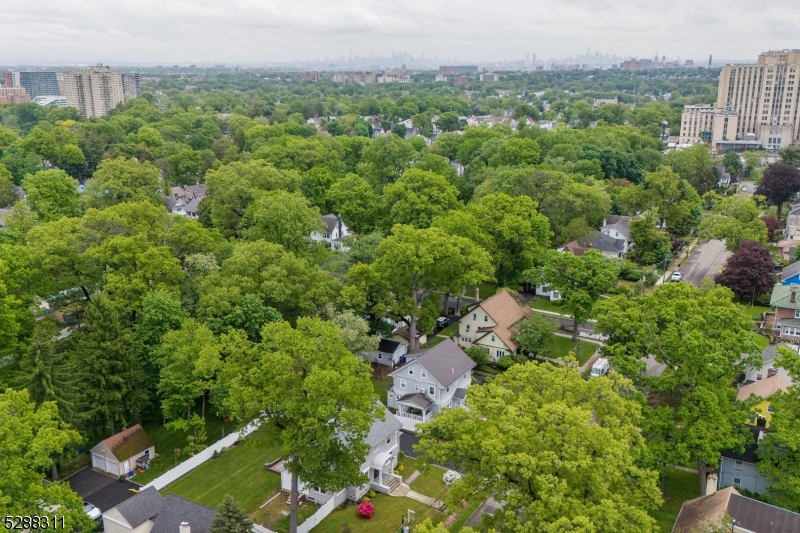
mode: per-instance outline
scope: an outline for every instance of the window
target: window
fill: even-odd
[[[406,389],[406,380],[402,379],[400,379],[399,382],[399,388],[402,389]]]
[[[466,331],[469,332],[470,330],[470,326],[468,323],[466,326]]]
[[[497,349],[497,356],[500,357],[504,356],[504,352],[505,351]]]
[[[475,313],[473,313],[473,320],[477,320],[477,314]]]
[[[492,335],[491,338],[491,339],[494,343],[495,339],[495,335]]]
[[[435,396],[435,388],[432,386],[430,386],[428,391],[429,395],[434,396]]]
[[[422,378],[426,378],[427,376],[427,371],[423,369],[421,371],[421,376]]]
[[[738,470],[742,470],[743,468],[743,462],[738,460],[736,462],[735,460],[734,468]]]
[[[450,386],[446,387],[446,392],[449,392],[450,391],[450,387],[448,387]]]
[[[763,374],[757,374],[757,380],[761,380],[763,376],[761,375]]]
[[[413,376],[414,375],[414,371],[413,367],[409,367],[408,371],[408,375],[409,375]]]
[[[379,352],[377,357],[380,361],[382,358],[382,356]]]
[[[734,478],[733,481],[733,486],[737,488],[740,488],[741,484],[741,479],[739,478]]]
[[[391,437],[389,437],[388,439],[387,437],[386,444],[391,444]]]
[[[484,316],[484,322],[488,322],[488,316]]]
[[[794,311],[794,318],[800,318],[800,309]]]
[[[415,392],[419,392],[420,388],[419,384],[415,383],[414,388]]]

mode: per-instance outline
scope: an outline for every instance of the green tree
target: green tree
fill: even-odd
[[[229,332],[231,328],[242,330],[251,342],[258,342],[260,338],[260,333],[264,324],[281,320],[282,318],[279,312],[273,308],[265,306],[256,294],[248,294],[243,297],[241,302],[234,306],[228,314],[220,318],[212,318],[207,321],[207,325],[217,334]]]
[[[43,170],[27,176],[22,180],[22,187],[26,194],[28,205],[44,221],[52,221],[64,216],[75,217],[80,215],[80,197],[76,185],[72,178],[62,171],[56,170]]]
[[[339,326],[341,339],[349,351],[355,355],[359,355],[362,353],[371,353],[377,350],[380,340],[378,336],[370,334],[370,326],[366,320],[354,314],[352,310],[347,310],[337,313],[331,305],[327,311],[332,321]]]
[[[247,515],[230,494],[226,494],[220,505],[209,529],[209,533],[251,533],[253,525]]]
[[[376,262],[371,266],[392,294],[396,304],[392,311],[401,316],[410,316],[411,350],[417,349],[416,334],[420,307],[426,296],[434,290],[456,293],[466,284],[475,284],[491,279],[491,266],[489,254],[464,237],[450,236],[438,228],[416,229],[409,226],[398,225],[393,228],[392,235],[388,237],[378,246]]]
[[[619,266],[617,262],[607,259],[597,250],[589,250],[581,256],[549,250],[546,254],[544,264],[541,268],[537,278],[551,290],[558,290],[562,297],[562,308],[573,317],[573,327],[572,340],[576,343],[578,336],[578,327],[591,317],[595,304],[603,293],[611,289],[616,283],[619,272]]]
[[[663,230],[657,229],[660,218],[657,210],[652,209],[635,218],[630,221],[630,240],[636,244],[635,248],[629,253],[635,261],[645,265],[653,265],[661,262],[672,250],[670,236]]]
[[[779,150],[780,161],[785,164],[791,165],[795,167],[800,167],[800,148],[795,146],[793,147],[787,147]]]
[[[741,158],[738,153],[731,151],[725,153],[723,157],[723,164],[727,172],[735,176],[739,176],[743,170],[743,166]]]
[[[160,199],[157,193],[160,187],[160,177],[158,169],[146,161],[142,162],[131,159],[116,158],[102,161],[90,180],[87,180],[84,195],[84,202],[87,207],[103,208],[129,199],[135,201],[146,200],[160,205]]]
[[[496,154],[489,160],[490,166],[506,166],[529,165],[534,165],[540,162],[541,158],[541,150],[537,142],[531,139],[525,138],[512,138],[500,146]]]
[[[309,247],[309,236],[312,231],[320,232],[325,228],[318,208],[309,206],[306,198],[299,193],[291,193],[283,191],[258,192],[245,212],[240,225],[240,233],[250,240],[262,239],[279,244],[288,250],[295,252],[301,252]]]
[[[0,206],[4,207],[11,205],[19,199],[13,182],[11,173],[7,170],[5,166],[0,163]]]
[[[372,231],[377,227],[381,208],[381,199],[375,192],[371,185],[363,178],[355,174],[349,174],[333,184],[327,193],[327,198],[334,208],[334,212],[339,213],[343,220],[357,233],[363,234]]]
[[[418,153],[409,142],[395,135],[385,135],[377,138],[362,150],[361,161],[358,165],[358,172],[376,191],[380,192],[386,184],[395,182],[409,166],[411,162]]]
[[[62,417],[68,421],[74,419],[74,404],[75,392],[62,363],[62,354],[56,353],[53,328],[39,328],[29,343],[27,351],[20,357],[20,366],[21,374],[17,384],[29,392],[31,400],[38,406],[45,402],[55,402]]]
[[[366,437],[374,420],[381,416],[380,405],[376,400],[370,378],[370,366],[349,352],[339,336],[339,326],[317,319],[299,319],[295,330],[286,322],[266,324],[262,336],[264,340],[253,357],[229,357],[225,370],[230,388],[229,404],[234,414],[241,420],[250,420],[255,417],[282,428],[279,437],[287,467],[291,474],[290,533],[297,530],[298,485],[300,479],[305,485],[317,486],[326,491],[336,491],[352,485],[360,486],[367,481],[360,468],[369,450]]]
[[[449,112],[440,113],[436,121],[437,128],[442,131],[447,132],[458,131],[460,127],[460,122],[459,117],[457,112],[453,111],[447,111]]]
[[[644,433],[648,438],[654,467],[662,471],[666,464],[682,464],[692,460],[697,461],[699,472],[705,473],[705,464],[718,464],[721,450],[742,448],[746,432],[742,423],[747,417],[749,406],[736,400],[736,390],[732,385],[746,363],[760,365],[760,350],[756,345],[750,319],[732,299],[732,294],[728,288],[720,287],[703,290],[682,283],[661,285],[654,293],[635,298],[617,297],[598,303],[596,330],[609,336],[603,352],[612,358],[614,366],[639,385],[651,389]],[[661,376],[644,376],[645,360],[651,356],[667,366]],[[699,475],[701,495],[705,488],[705,475]]]
[[[533,312],[527,319],[520,322],[515,326],[516,331],[511,338],[519,345],[522,354],[533,355],[534,359],[537,355],[548,356],[552,355],[554,346],[555,336],[558,326],[555,321],[541,314]]]
[[[0,419],[4,420],[0,428],[0,466],[4,474],[0,478],[0,507],[7,516],[53,516],[64,517],[66,531],[93,531],[94,525],[83,510],[82,500],[67,485],[59,482],[46,483],[42,472],[53,466],[54,458],[69,448],[81,443],[81,436],[60,419],[56,402],[45,402],[37,407],[30,399],[27,391],[16,391],[9,389],[0,394]]]
[[[418,447],[427,462],[459,464],[465,475],[452,486],[447,498],[453,504],[464,499],[475,501],[492,492],[506,504],[491,518],[492,526],[498,531],[611,531],[636,533],[657,531],[656,523],[646,511],[660,505],[656,472],[638,467],[637,462],[645,452],[645,443],[638,426],[642,419],[640,403],[633,398],[635,390],[631,382],[621,377],[585,381],[574,368],[529,362],[513,366],[490,383],[469,390],[466,409],[445,410],[420,428],[422,437]]]
[[[533,267],[536,257],[546,249],[550,235],[548,220],[536,211],[536,204],[530,198],[522,196],[512,197],[505,194],[489,194],[470,204],[467,209],[475,218],[489,236],[489,244],[487,249],[491,255],[495,269],[494,274],[499,286],[514,286],[522,282],[526,271]]]
[[[426,228],[430,225],[434,217],[444,214],[459,207],[458,190],[447,182],[445,178],[441,175],[413,168],[405,172],[395,183],[389,184],[385,187],[384,198],[386,209],[389,213],[388,227],[398,224],[411,225],[418,228]]]
[[[742,241],[749,240],[759,242],[762,246],[766,245],[767,235],[767,229],[764,221],[760,219],[761,210],[752,198],[738,195],[724,198],[713,207],[712,215],[703,220],[699,229],[700,237],[706,239],[720,239],[725,240],[727,250],[736,251]]]

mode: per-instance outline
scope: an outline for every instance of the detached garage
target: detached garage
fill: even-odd
[[[143,456],[150,458],[155,457],[154,443],[141,426],[137,424],[114,435],[102,441],[91,449],[92,467],[116,476],[125,475],[135,468],[137,459]]]

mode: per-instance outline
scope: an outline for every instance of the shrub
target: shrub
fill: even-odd
[[[477,365],[486,364],[489,362],[488,350],[477,346],[472,346],[467,348],[466,348],[465,352]]]
[[[459,473],[452,470],[447,470],[443,476],[443,481],[447,487],[458,481],[462,477]]]
[[[370,490],[368,493],[369,498],[371,499],[375,497],[376,496],[376,492],[374,490]]]
[[[361,501],[362,503],[366,502],[370,502],[371,500],[371,498],[370,497],[365,495],[365,496],[362,497]]]
[[[218,458],[220,454],[219,453],[217,450],[214,450],[212,456],[212,458]]]
[[[620,272],[619,276],[623,279],[635,282],[641,279],[643,273],[642,268],[631,261],[626,259],[624,259],[620,261],[619,260]]]
[[[397,468],[393,470],[393,473],[396,475],[400,475],[400,473],[399,468],[398,470]]]
[[[403,464],[400,464],[397,469],[399,472],[403,472],[405,468]]]
[[[506,370],[515,364],[515,360],[510,356],[501,356],[497,361],[497,367],[502,368],[500,369]]]
[[[358,516],[364,518],[369,519],[373,517],[375,505],[368,501],[366,501],[359,504],[357,510]]]
[[[228,450],[228,448],[224,446],[221,449],[221,453],[227,452]]]
[[[398,451],[397,458],[398,456],[398,460],[399,460],[405,457],[405,455],[403,451]]]

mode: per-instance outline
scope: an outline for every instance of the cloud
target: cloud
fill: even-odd
[[[223,61],[231,63],[337,57],[356,49],[362,54],[388,55],[399,49],[418,57],[422,55],[478,61],[518,59],[532,52],[543,58],[583,53],[587,46],[614,54],[648,56],[660,54],[685,57],[752,58],[765,49],[800,46],[796,30],[800,25],[800,3],[790,0],[754,3],[749,0],[674,0],[668,3],[643,0],[502,0],[491,2],[476,0],[226,0],[69,0],[58,2],[39,0],[0,0],[0,62],[12,64],[36,60],[44,62],[128,62]]]

